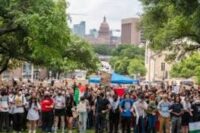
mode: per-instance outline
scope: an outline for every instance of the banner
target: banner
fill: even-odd
[[[173,85],[172,91],[173,93],[178,94],[179,94],[180,88],[180,86],[176,85],[174,87]]]
[[[200,122],[192,122],[190,123],[189,124],[189,133],[200,133]]]

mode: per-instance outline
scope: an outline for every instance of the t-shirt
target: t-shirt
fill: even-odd
[[[145,110],[147,110],[148,106],[146,102],[146,101],[137,100],[134,104],[134,107],[136,114],[137,117],[142,117],[140,116],[144,117],[146,114]]]
[[[193,112],[192,112],[194,117],[199,117],[200,120],[200,102],[196,103],[192,105]]]
[[[0,112],[8,112],[9,110],[9,100],[8,96],[1,96],[0,99]]]
[[[179,113],[183,110],[183,105],[179,103],[175,103],[171,105],[170,110],[172,110],[172,112]],[[176,114],[171,113],[171,116],[180,117],[179,115],[174,115]]]
[[[170,103],[168,102],[166,102],[162,100],[163,101],[160,101],[157,108],[158,108],[159,112],[162,117],[169,117],[170,115],[169,109],[170,107]]]
[[[132,109],[133,104],[133,100],[131,99],[125,99],[120,102],[120,106],[123,110],[121,113],[121,115],[127,117],[131,117],[132,115],[131,109]]]
[[[55,109],[61,109],[65,108],[65,104],[66,106],[65,101],[66,101],[64,96],[56,96],[54,100],[55,102]]]
[[[15,96],[14,97],[14,105],[15,105],[13,113],[24,113],[24,108],[27,103],[26,99],[23,95],[19,96],[17,95]]]
[[[42,100],[40,104],[41,104],[41,108],[42,112],[49,112],[53,110],[53,108],[50,108],[48,107],[53,105],[53,100],[50,98]]]
[[[96,102],[96,112],[98,113],[102,113],[103,110],[107,110],[108,109],[109,101],[108,100],[104,98],[105,99],[99,98],[98,98]]]

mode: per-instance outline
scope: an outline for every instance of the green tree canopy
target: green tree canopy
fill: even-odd
[[[200,53],[198,52],[193,53],[191,56],[189,56],[185,59],[173,65],[172,70],[170,72],[171,76],[174,77],[188,78],[195,77],[198,84],[200,84]]]
[[[131,60],[130,61],[130,62],[128,66],[128,73],[131,74],[136,74],[134,75],[140,74],[141,76],[145,76],[146,72],[146,70],[144,66],[144,61],[136,58]]]
[[[142,48],[132,45],[123,45],[123,44],[113,50],[112,53],[113,55],[110,61],[110,63],[113,69],[118,73],[123,74],[136,75],[141,74],[139,75],[144,76],[146,72],[146,70],[144,64],[144,56],[145,52],[144,48]],[[133,64],[136,63],[138,64]],[[141,68],[138,68],[139,67]]]
[[[143,48],[137,47],[139,46],[124,44],[122,44],[117,47],[118,48],[113,49],[112,54],[113,56],[117,56],[121,55],[119,56],[124,56],[130,58],[144,58],[145,49]]]
[[[99,45],[95,45],[93,46],[94,50],[97,54],[104,55],[112,55],[112,49],[114,48],[110,47],[109,46],[109,45],[104,44],[106,45],[102,44],[103,45],[97,44]]]
[[[63,67],[74,68],[75,65],[81,67],[88,67],[94,68],[95,65],[89,61],[94,61],[94,56],[90,47],[83,41],[78,38],[76,38],[72,35],[70,35],[70,31],[67,24],[66,9],[67,5],[65,0],[0,0],[0,65],[0,73],[7,69],[10,62],[18,60],[30,62],[39,65],[47,66],[48,67],[53,65],[51,64],[56,64],[58,68]],[[61,69],[64,70],[64,68]]]
[[[76,36],[71,36],[71,43],[69,44],[70,46],[69,48],[65,50],[64,55],[63,53],[62,58],[58,58],[54,59],[48,67],[51,70],[55,72],[65,72],[72,71],[76,69],[82,69],[91,71],[95,71],[98,67],[99,61],[97,57],[90,44],[86,43],[88,42]]]
[[[0,3],[0,61],[1,65],[0,68],[0,72],[3,72],[8,66],[10,60],[14,59],[31,62],[37,64],[48,64],[53,58],[57,58],[61,57],[59,53],[63,53],[68,46],[70,32],[67,26],[66,15],[65,11],[66,7],[66,4],[64,0],[55,1],[51,0],[1,0]]]
[[[146,39],[150,41],[150,46],[155,50],[167,50],[171,51],[170,58],[171,59],[184,57],[184,55],[200,48],[200,4],[199,0],[140,0],[143,4],[144,8],[144,12],[142,16],[142,27],[143,27]],[[191,42],[195,42],[196,43],[191,43]],[[186,41],[182,40],[186,39]]]

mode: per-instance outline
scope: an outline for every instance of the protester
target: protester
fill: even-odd
[[[150,97],[150,99],[147,110],[146,109],[147,115],[147,129],[148,133],[156,133],[156,122],[157,118],[156,114],[157,110],[155,98],[153,95]]]
[[[109,132],[112,133],[118,133],[118,129],[120,117],[120,112],[119,107],[120,99],[117,95],[113,95],[112,99],[110,101],[111,109],[110,107],[109,118]]]
[[[131,123],[131,119],[133,115],[133,110],[132,106],[133,108],[133,102],[135,102],[131,99],[129,94],[127,94],[129,93],[125,94],[124,98],[120,103],[121,120],[122,128],[122,133],[126,133],[124,132],[130,133]]]
[[[181,104],[181,100],[179,96],[177,95],[174,99],[174,103],[172,104],[170,108],[171,116],[171,133],[181,133],[181,120],[183,112],[183,105]]]
[[[159,120],[160,124],[159,133],[170,133],[169,126],[170,128],[170,110],[169,110],[171,105],[170,104],[169,100],[168,102],[168,97],[165,93],[165,95],[163,95],[162,99],[158,104],[157,109],[158,107],[158,111],[160,116],[159,115]]]
[[[5,126],[6,132],[9,132],[9,98],[7,93],[6,90],[2,90],[0,97],[0,132],[2,132]]]
[[[147,103],[146,102],[143,94],[141,94],[140,93],[139,98],[134,104],[134,108],[136,115],[136,122],[135,129],[135,133],[146,133],[145,127],[145,123],[146,111],[148,107]]]
[[[27,133],[36,133],[37,127],[37,123],[39,119],[39,112],[41,109],[41,108],[36,95],[37,95],[36,93],[32,93],[31,99],[30,99],[28,107],[28,111],[27,118],[29,121],[29,132]]]
[[[61,93],[63,92],[60,90],[59,90],[54,99],[54,107],[55,111],[54,124],[54,133],[57,133],[58,126],[59,120],[60,117],[61,121],[61,127],[62,131],[61,129],[62,133],[66,132],[65,131],[65,112],[66,114],[65,108],[66,104],[66,100],[64,94],[65,96],[65,92]]]
[[[75,103],[72,90],[69,90],[66,95],[66,117],[67,123],[68,133],[72,133],[73,123],[73,109],[75,105]]]
[[[197,96],[194,100],[192,106],[192,107],[193,121],[195,122],[200,121],[200,96]]]
[[[13,124],[13,129],[19,133],[21,133],[23,126],[24,126],[23,123],[25,108],[27,104],[26,100],[23,94],[22,95],[22,90],[19,90],[15,96],[14,97],[14,105],[15,105],[13,113],[14,113]]]
[[[189,131],[189,122],[191,122],[193,114],[192,113],[192,109],[191,104],[189,100],[190,100],[189,97],[185,97],[182,103],[183,107],[184,111],[183,109],[184,112],[182,116],[182,133],[188,133]]]
[[[41,104],[41,108],[42,114],[41,113],[42,119],[42,131],[45,132],[52,132],[53,118],[54,115],[53,112],[54,103],[52,98],[51,97],[50,93],[47,91],[45,91],[44,95],[44,99],[42,100],[40,104]]]
[[[83,97],[81,97],[80,100],[80,102],[77,106],[77,110],[79,114],[79,133],[86,133],[87,123],[87,115],[88,105],[89,105],[87,100]]]
[[[95,129],[95,133],[103,133],[105,131],[106,127],[106,114],[108,113],[109,109],[109,103],[108,99],[106,99],[104,94],[103,92],[101,93],[97,96],[96,103],[96,112],[95,110],[96,116],[96,120]]]

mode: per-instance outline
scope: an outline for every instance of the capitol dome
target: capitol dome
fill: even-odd
[[[109,34],[109,26],[106,20],[106,17],[104,17],[103,21],[100,26],[99,33],[100,37],[102,34],[104,36],[108,34]]]

